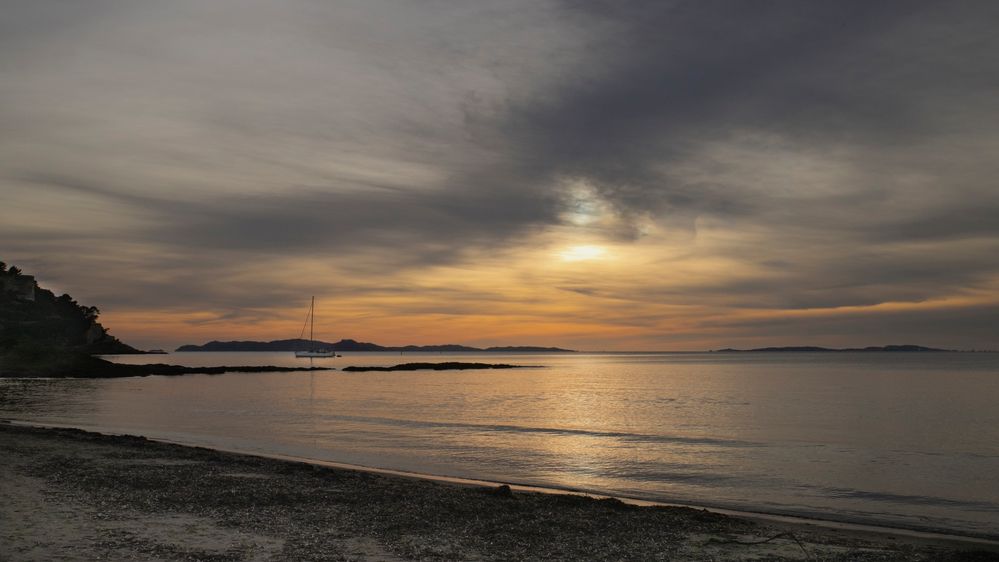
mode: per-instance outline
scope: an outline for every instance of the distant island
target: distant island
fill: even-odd
[[[842,349],[810,346],[770,347],[750,349],[734,349],[730,348],[715,350],[711,352],[724,353],[742,353],[765,352],[880,352],[948,352],[954,350],[940,349],[927,347],[916,345],[888,345],[884,346],[872,346],[861,348],[840,348]]]
[[[203,345],[182,345],[175,350],[180,352],[217,351],[237,352],[252,351],[279,351],[283,352],[300,351],[320,347],[336,351],[427,352],[509,352],[514,353],[534,352],[572,353],[576,351],[554,347],[520,346],[508,346],[479,348],[455,344],[431,345],[382,346],[374,343],[360,342],[350,339],[343,339],[334,343],[317,341],[313,342],[303,339],[286,339],[266,342],[256,341],[211,341]]]

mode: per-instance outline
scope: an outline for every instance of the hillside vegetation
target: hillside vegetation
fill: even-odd
[[[67,294],[56,296],[52,291],[39,287],[32,276],[24,274],[19,268],[0,262],[0,376],[11,376],[29,372],[36,376],[45,376],[82,364],[88,365],[97,360],[89,356],[95,354],[114,354],[143,353],[112,336],[98,321],[99,311],[97,307],[82,305]]]

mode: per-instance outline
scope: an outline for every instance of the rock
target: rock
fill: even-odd
[[[513,497],[513,492],[509,485],[504,484],[494,488],[489,492],[493,495],[498,497],[511,498]]]

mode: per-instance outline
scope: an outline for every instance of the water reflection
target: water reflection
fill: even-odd
[[[59,423],[59,419],[73,421],[92,416],[98,408],[96,397],[100,389],[101,381],[81,379],[68,380],[64,379],[20,379],[0,378],[0,416],[18,417],[24,415],[38,415],[53,423]]]
[[[672,501],[942,527],[970,532],[999,534],[999,491],[991,483],[999,464],[999,358],[993,354],[940,354],[913,356],[895,354],[789,355],[477,355],[471,360],[548,366],[544,370],[359,373],[333,372],[203,375],[86,381],[0,381],[0,417],[105,428],[204,445],[270,452],[405,470],[592,490]],[[190,365],[302,364],[290,354],[170,354],[169,362]],[[386,365],[415,359],[394,354],[346,354],[331,365]],[[421,361],[470,360],[466,355],[422,356]],[[130,356],[121,360],[141,363],[149,358]]]

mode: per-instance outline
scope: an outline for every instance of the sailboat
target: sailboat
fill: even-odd
[[[307,318],[310,328],[310,339],[309,337],[310,346],[309,350],[303,351],[295,351],[295,356],[312,358],[317,357],[336,357],[335,350],[323,349],[317,348],[314,336],[314,318],[315,298],[313,295]],[[304,334],[304,325],[303,327],[303,336]]]

